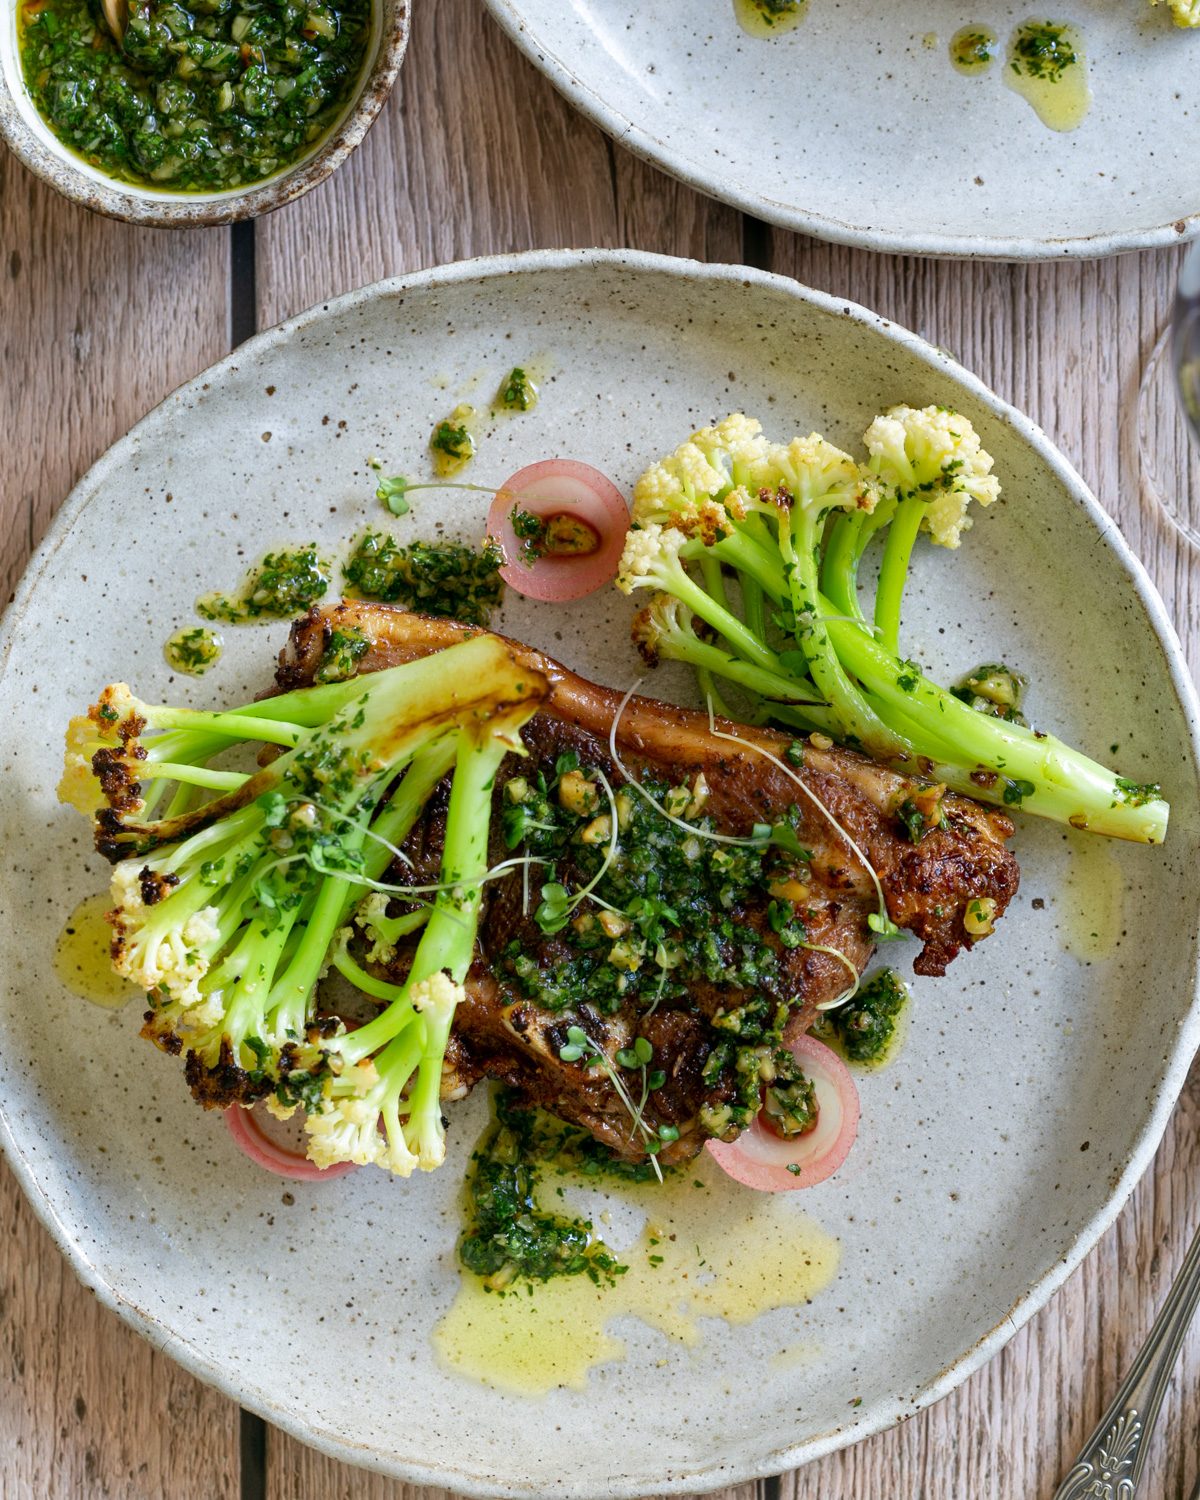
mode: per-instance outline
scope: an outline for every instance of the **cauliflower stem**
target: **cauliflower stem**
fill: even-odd
[[[903,600],[914,548],[922,532],[943,548],[956,549],[973,523],[971,503],[985,508],[1000,496],[991,458],[968,419],[946,408],[898,406],[875,418],[863,435],[867,459],[861,464],[814,433],[784,445],[768,442],[758,423],[737,413],[700,432],[645,472],[634,489],[632,523],[616,584],[625,592],[655,591],[634,619],[633,638],[650,665],[665,657],[691,663],[703,689],[720,679],[742,693],[741,717],[824,733],[916,775],[975,798],[1134,842],[1160,843],[1170,811],[1157,786],[1124,778],[1049,734],[980,710],[934,682],[900,651]],[[874,600],[865,608],[860,581],[864,557],[875,541],[882,541]]]
[[[191,1091],[205,1107],[249,1106],[266,1098],[278,1112],[306,1109],[310,1157],[319,1163],[375,1161],[399,1173],[435,1167],[445,1155],[439,1101],[443,1053],[474,948],[486,862],[492,780],[504,754],[523,751],[519,731],[544,698],[548,686],[493,636],[480,636],[432,657],[335,685],[302,690],[240,710],[212,714],[144,706],[122,685],[112,685],[68,733],[63,799],[95,811],[97,845],[113,862],[113,966],[148,994],[143,1035],[170,1053],[183,1053]],[[381,878],[433,792],[448,773],[451,789],[440,889],[420,921],[385,918],[377,942],[423,926],[409,975],[402,987],[376,979],[350,958],[346,945],[351,917]],[[386,1008],[357,1032],[317,1010],[317,986],[331,964]],[[277,746],[276,757],[255,771],[216,770],[210,761],[240,739]],[[157,787],[163,816],[148,819]]]

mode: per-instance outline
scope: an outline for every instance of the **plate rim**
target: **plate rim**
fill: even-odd
[[[1053,238],[975,234],[901,233],[850,223],[784,203],[763,194],[740,191],[717,171],[708,173],[587,87],[541,37],[536,36],[520,12],[520,0],[483,0],[492,17],[522,54],[579,112],[633,154],[704,195],[781,228],[832,243],[884,253],[965,260],[1044,261],[1103,258],[1125,252],[1186,244],[1200,235],[1200,206],[1180,217],[1143,227],[1088,235]]]
[[[235,371],[241,361],[262,356],[322,320],[389,297],[520,274],[615,268],[634,273],[755,286],[855,322],[903,348],[936,372],[954,379],[1027,443],[1055,475],[1127,574],[1154,634],[1188,733],[1191,776],[1200,789],[1200,701],[1174,625],[1147,571],[1081,476],[1036,423],[1000,397],[962,364],[914,333],[854,301],[809,288],[795,279],[745,266],[711,263],[626,249],[535,250],[463,260],[386,279],[324,301],[256,335],[166,396],[98,458],[68,494],[28,563],[0,622],[0,682],[6,677],[20,624],[49,563],[108,475],[135,454],[143,432],[174,404]],[[557,1491],[564,1499],[641,1500],[649,1483],[660,1495],[694,1492],[791,1470],[885,1430],[940,1400],[999,1352],[1067,1279],[1115,1220],[1157,1150],[1200,1043],[1200,956],[1198,952],[1191,1002],[1173,1037],[1169,1061],[1123,1169],[1111,1184],[1107,1196],[1067,1249],[985,1335],[908,1400],[897,1395],[821,1434],[771,1450],[755,1461],[709,1465],[660,1477],[610,1479],[602,1488],[560,1481]],[[277,1408],[267,1390],[235,1376],[109,1283],[67,1229],[16,1142],[4,1102],[0,1097],[0,1147],[29,1203],[82,1284],[141,1335],[193,1375],[299,1440],[337,1459],[420,1485],[453,1487],[472,1497],[538,1496],[535,1487],[368,1449]]]

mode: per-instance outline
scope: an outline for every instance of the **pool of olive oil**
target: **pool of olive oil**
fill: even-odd
[[[1016,27],[1009,42],[1007,61],[1003,74],[1006,84],[1027,101],[1047,128],[1062,132],[1072,131],[1080,125],[1088,112],[1092,98],[1082,37],[1077,27],[1067,23],[1029,22]]]
[[[110,959],[111,928],[104,918],[113,903],[109,894],[104,892],[87,898],[72,911],[58,939],[53,960],[55,973],[64,986],[75,996],[105,1008],[119,1009],[139,993],[137,987],[113,972]]]
[[[585,1275],[558,1277],[530,1288],[522,1284],[504,1295],[487,1291],[481,1278],[465,1272],[455,1301],[435,1328],[431,1340],[443,1366],[506,1392],[535,1398],[558,1386],[584,1390],[591,1369],[626,1356],[626,1340],[610,1331],[616,1319],[631,1316],[683,1346],[699,1346],[709,1334],[702,1319],[722,1319],[729,1324],[744,1324],[771,1310],[804,1305],[833,1280],[839,1259],[838,1241],[797,1210],[790,1194],[756,1194],[728,1181],[704,1154],[665,1182],[629,1183],[603,1190],[612,1201],[611,1217],[625,1217],[632,1210],[643,1220],[628,1248],[615,1248],[627,1271],[611,1285],[596,1285]],[[596,1195],[595,1183],[565,1172],[547,1180]],[[589,1206],[589,1215],[606,1236],[605,1213]]]
[[[759,37],[771,37],[780,35],[792,30],[799,25],[806,12],[808,0],[733,0],[734,14],[740,26],[748,34]]]

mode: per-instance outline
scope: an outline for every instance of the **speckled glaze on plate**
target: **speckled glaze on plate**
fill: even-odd
[[[338,168],[363,139],[386,100],[400,68],[408,40],[409,12],[407,0],[376,0],[372,8],[372,32],[359,83],[336,124],[297,161],[272,176],[246,186],[214,192],[179,193],[118,181],[92,167],[59,140],[36,109],[25,85],[20,60],[15,2],[0,19],[0,135],[24,165],[64,196],[106,216],[148,226],[183,228],[231,223],[267,214],[305,194]]]
[[[1200,832],[1195,701],[1163,607],[1109,520],[1042,434],[942,354],[867,312],[757,272],[614,252],[555,252],[448,267],[353,294],[259,337],[164,403],[95,465],[60,513],[5,618],[0,659],[0,826],[8,853],[0,883],[0,1134],[25,1190],[81,1277],[132,1324],[193,1371],[292,1432],[342,1458],[471,1494],[623,1497],[702,1488],[793,1466],[912,1414],[993,1355],[1063,1279],[1113,1217],[1152,1155],[1198,1039],[1195,853]],[[484,1115],[481,1098],[453,1108],[446,1168],[403,1184],[371,1169],[322,1185],[281,1185],[235,1154],[223,1127],[187,1098],[178,1064],[136,1040],[136,1007],[110,1014],[71,998],[54,980],[48,957],[66,913],[105,878],[80,819],[54,802],[58,738],[66,719],[114,677],[205,705],[238,700],[267,686],[284,626],[227,629],[228,655],[202,682],[169,682],[160,647],[202,589],[235,583],[245,560],[286,538],[337,542],[380,514],[369,455],[391,472],[421,471],[432,423],[465,393],[483,403],[517,358],[542,372],[541,404],[480,438],[474,477],[497,481],[523,463],[558,452],[594,463],[628,486],[644,463],[701,423],[740,406],[783,435],[815,426],[851,446],[877,409],[900,400],[955,404],[977,424],[1006,489],[957,555],[921,550],[908,630],[915,651],[943,678],[1000,654],[1032,672],[1035,719],[1118,762],[1129,776],[1161,778],[1175,810],[1164,849],[1117,847],[1024,819],[1017,834],[1023,889],[996,935],[938,981],[919,981],[908,1045],[891,1069],[861,1078],[863,1126],[846,1167],[793,1205],[842,1241],[837,1280],[811,1304],[715,1334],[696,1352],[628,1322],[629,1359],[594,1371],[588,1391],[517,1400],[439,1369],[429,1332],[454,1295],[458,1187]],[[513,599],[501,624],[601,680],[625,686],[639,671],[627,637],[630,602],[609,591],[561,610]],[[420,492],[399,534],[480,534],[486,497]],[[811,1352],[803,1369],[771,1362],[799,1343]]]
[[[878,251],[1023,260],[1097,256],[1177,242],[1200,233],[1200,116],[1194,83],[1200,66],[1200,32],[1175,29],[1165,3],[1153,10],[1146,0],[1081,0],[1042,11],[1016,0],[976,7],[961,0],[928,0],[919,8],[870,0],[810,0],[804,21],[785,35],[764,39],[742,31],[729,0],[663,8],[627,0],[485,0],[491,12],[520,48],[579,109],[628,148],[704,192],[785,228]],[[1050,131],[1003,81],[1005,43],[1014,26],[1032,16],[1076,22],[1082,30],[1095,100],[1083,126],[1068,134]],[[986,23],[1000,38],[1001,54],[983,76],[963,77],[949,63],[949,38],[966,23]]]

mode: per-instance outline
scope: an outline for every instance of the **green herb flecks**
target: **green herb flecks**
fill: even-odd
[[[196,676],[202,675],[219,659],[224,645],[219,634],[204,627],[183,627],[171,635],[164,646],[164,655],[168,664],[173,670]]]
[[[1127,778],[1117,776],[1115,784],[1119,799],[1123,804],[1134,807],[1143,807],[1161,796],[1161,786],[1157,783],[1137,783]]]
[[[538,387],[529,377],[524,368],[516,366],[510,372],[501,385],[498,396],[499,404],[507,410],[525,412],[530,410],[536,405],[539,398]]]
[[[1063,24],[1049,21],[1043,22],[1030,21],[1018,27],[1012,43],[1010,66],[1015,73],[1053,83],[1059,82],[1066,70],[1076,65],[1080,59]]]
[[[312,543],[291,549],[283,549],[266,555],[247,577],[238,593],[233,596],[215,592],[204,595],[195,604],[202,619],[239,624],[261,619],[289,619],[304,613],[327,593],[333,570]]]
[[[503,595],[503,582],[498,574],[504,558],[498,547],[489,542],[478,550],[457,543],[417,541],[404,547],[383,532],[368,532],[358,539],[343,572],[350,591],[358,597],[399,604],[424,613],[456,619],[468,624],[486,625]]]
[[[599,550],[600,538],[594,527],[580,517],[564,512],[541,516],[515,506],[510,515],[511,525],[520,545],[520,561],[531,567],[544,557],[567,558],[588,556]]]
[[[435,471],[439,477],[448,477],[462,471],[474,456],[475,446],[470,424],[475,412],[469,405],[461,404],[454,409],[449,418],[439,421],[435,426],[430,439],[430,448],[434,463]]]
[[[989,29],[981,26],[969,25],[958,30],[951,39],[949,49],[952,63],[958,71],[968,74],[978,73],[989,67],[994,58],[997,41],[996,35]]]
[[[1025,724],[1022,706],[1028,678],[1003,663],[986,663],[968,673],[950,690],[953,696],[977,711],[1011,722]]]
[[[353,627],[333,629],[314,675],[315,682],[326,683],[346,680],[356,676],[359,663],[370,647],[370,642],[363,632]]]

